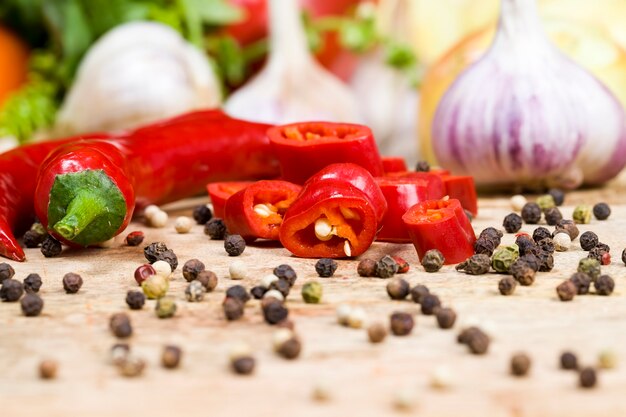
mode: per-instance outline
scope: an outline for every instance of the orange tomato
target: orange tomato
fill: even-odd
[[[27,46],[13,33],[0,25],[0,107],[13,91],[17,89],[25,82],[27,77],[28,59],[29,52]]]

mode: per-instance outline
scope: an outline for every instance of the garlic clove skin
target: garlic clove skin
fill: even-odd
[[[217,107],[221,102],[221,94],[218,80],[206,56],[192,45],[188,43],[173,29],[163,24],[147,22],[133,22],[118,26],[106,34],[93,45],[81,63],[74,84],[66,97],[58,116],[54,132],[60,135],[70,135],[94,131],[117,131],[129,129],[161,119],[180,114],[193,109]]]
[[[310,54],[301,20],[297,1],[269,0],[271,42],[268,63],[258,75],[229,97],[225,104],[225,110],[231,116],[247,120],[276,124],[284,124],[309,120],[338,121],[360,123],[362,119],[358,106],[350,90],[338,79],[316,62]]]
[[[473,175],[478,184],[506,184],[543,185],[575,188],[583,183],[599,184],[615,176],[626,163],[626,117],[623,109],[615,97],[598,81],[559,52],[545,37],[536,13],[535,0],[502,0],[500,25],[495,41],[486,55],[462,74],[447,91],[438,107],[433,125],[433,146],[440,164],[456,173]]]

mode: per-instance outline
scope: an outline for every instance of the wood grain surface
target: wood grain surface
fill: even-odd
[[[565,304],[556,298],[555,287],[575,271],[578,260],[586,255],[575,240],[570,251],[556,254],[554,271],[540,274],[532,287],[519,287],[511,297],[500,296],[496,284],[502,276],[496,274],[474,277],[455,272],[452,265],[435,274],[422,271],[412,245],[375,244],[364,256],[376,258],[389,252],[407,258],[412,268],[405,277],[411,284],[424,283],[460,316],[452,330],[439,330],[433,317],[420,315],[418,305],[408,301],[391,301],[385,291],[386,280],[356,276],[357,260],[341,261],[334,278],[317,278],[313,260],[291,258],[286,250],[272,245],[249,247],[239,259],[247,263],[250,275],[243,282],[228,279],[228,266],[234,259],[225,254],[222,242],[209,240],[198,225],[187,235],[178,235],[173,228],[173,215],[167,228],[154,230],[136,222],[128,230],[145,230],[146,242],[163,241],[178,254],[181,266],[187,259],[198,258],[219,276],[219,286],[200,303],[188,303],[184,297],[185,281],[177,268],[169,291],[178,301],[178,312],[173,319],[157,319],[152,300],[141,311],[129,311],[124,301],[127,290],[138,288],[132,277],[136,267],[145,262],[141,247],[125,247],[120,239],[112,249],[67,250],[58,258],[45,260],[38,250],[27,250],[28,262],[12,263],[20,280],[33,271],[41,274],[44,284],[40,292],[46,303],[41,317],[23,317],[19,303],[0,303],[0,416],[32,416],[357,416],[408,415],[425,416],[564,416],[626,416],[626,269],[619,256],[626,245],[626,205],[614,205],[610,219],[579,227],[597,232],[601,241],[611,245],[613,262],[602,269],[616,280],[615,293],[608,297],[587,294]],[[271,342],[274,329],[263,322],[258,301],[249,301],[243,320],[226,323],[220,307],[226,288],[241,282],[249,288],[281,262],[293,265],[299,276],[287,303],[304,347],[300,358],[291,362],[274,355]],[[417,324],[411,336],[389,338],[379,346],[368,343],[365,330],[344,328],[336,323],[335,308],[342,303],[365,308],[369,321],[386,322],[393,311],[415,312]],[[129,340],[133,351],[149,363],[143,377],[123,378],[109,362],[109,349],[116,341],[107,328],[111,313],[128,311],[136,332]],[[558,369],[558,356],[565,349],[576,352],[582,365],[595,365],[600,351],[610,348],[621,362],[616,369],[599,371],[599,385],[590,391],[578,388],[577,373]],[[253,346],[258,366],[253,376],[235,376],[228,368],[228,348],[241,340]],[[469,324],[480,324],[493,338],[488,355],[474,356],[454,340],[460,329]],[[510,208],[506,198],[488,198],[480,201],[480,216],[473,222],[477,232],[487,226],[499,226]],[[159,365],[162,345],[176,343],[185,350],[181,369],[167,371]],[[528,353],[533,359],[531,375],[517,379],[509,375],[509,357],[520,350]],[[317,279],[325,285],[322,304],[306,305],[299,294],[303,283]],[[47,382],[38,378],[37,365],[45,357],[59,361],[59,378]],[[600,196],[621,201],[615,190],[571,193],[567,201],[594,203]],[[86,282],[77,294],[64,294],[61,277],[69,271],[81,274]],[[451,371],[452,387],[441,391],[430,387],[431,373],[442,366]],[[401,412],[393,408],[394,395],[403,389],[415,397],[415,408]],[[312,389],[319,383],[331,388],[332,399],[322,403],[312,400]],[[571,217],[572,204],[563,207],[564,216]],[[502,243],[511,244],[515,236],[506,234]],[[536,227],[525,225],[522,230],[530,232]],[[171,212],[190,214],[189,208]]]

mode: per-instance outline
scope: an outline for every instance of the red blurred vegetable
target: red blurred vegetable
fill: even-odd
[[[402,218],[402,217],[411,207],[420,202],[428,200],[438,200],[445,196],[443,183],[440,177],[426,173],[419,173],[420,175],[409,178],[377,177],[376,181],[387,201],[388,210],[383,222],[382,227],[377,236],[377,240],[400,243],[412,242]]]
[[[464,209],[466,209],[471,212],[473,216],[477,216],[478,212],[478,205],[477,196],[474,178],[470,176],[442,175],[441,177],[444,184],[446,194],[451,198],[459,200]]]
[[[209,183],[207,186],[207,191],[213,207],[213,213],[215,217],[224,219],[225,213],[225,209],[226,201],[234,194],[255,182],[249,181],[241,181],[239,182],[219,182]]]
[[[232,119],[219,110],[193,113],[141,128],[124,137],[113,140],[86,140],[60,147],[44,163],[39,171],[35,199],[35,209],[42,223],[53,234],[64,241],[83,246],[94,244],[113,237],[125,228],[134,210],[133,190],[138,205],[152,203],[160,204],[191,196],[200,192],[208,181],[256,179],[277,176],[277,166],[271,154],[266,132],[267,125]]]
[[[391,173],[402,172],[406,172],[407,168],[406,163],[403,157],[384,156],[380,159],[382,160],[384,174],[387,175]]]
[[[226,201],[224,220],[230,234],[238,234],[248,241],[253,241],[257,238],[279,240],[279,231],[285,212],[293,202],[303,187],[289,182],[276,180],[265,180],[256,182],[237,192]]]
[[[274,152],[280,164],[283,179],[300,184],[304,183],[308,178],[329,164],[350,162],[361,166],[366,169],[374,176],[381,176],[383,172],[381,159],[371,131],[368,127],[354,124],[345,124],[325,122],[304,122],[270,128],[268,134]]]
[[[446,264],[458,263],[473,255],[474,251],[475,233],[459,201],[454,199],[448,200],[430,200],[421,202],[410,208],[402,217],[420,259],[431,249],[437,249],[443,254]]]

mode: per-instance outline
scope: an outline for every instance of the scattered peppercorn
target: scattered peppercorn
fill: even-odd
[[[0,263],[0,283],[4,281],[6,279],[11,279],[15,274],[14,268],[12,266],[7,263]]]
[[[397,273],[399,274],[403,274],[408,272],[410,268],[410,266],[407,261],[402,258],[403,257],[395,256],[391,256],[398,265],[398,269]]]
[[[37,294],[29,293],[21,299],[21,308],[24,315],[28,317],[37,316],[41,313],[44,305],[44,301]]]
[[[184,265],[182,270],[183,276],[188,282],[190,282],[196,279],[199,273],[205,270],[205,264],[197,259],[192,259],[187,261]]]
[[[570,281],[576,286],[577,290],[577,295],[584,295],[588,293],[591,282],[591,277],[587,274],[583,272],[576,272],[570,277]]]
[[[557,286],[556,291],[558,296],[561,301],[571,301],[577,293],[577,287],[570,281],[568,280],[563,282]]]
[[[482,254],[476,254],[459,264],[454,268],[458,271],[462,271],[470,275],[482,275],[488,273],[491,267],[491,260],[490,256],[480,253]]]
[[[520,194],[515,194],[517,195],[513,195],[510,199],[510,202],[511,206],[514,211],[521,211],[523,207],[527,202],[527,198]]]
[[[225,238],[224,245],[225,250],[229,256],[237,256],[241,255],[244,251],[246,247],[246,243],[244,239],[238,234],[229,235]]]
[[[473,336],[475,332],[481,330],[474,326],[472,326],[462,329],[461,331],[457,336],[457,343],[463,344],[467,344],[468,342]]]
[[[285,298],[289,295],[289,294],[291,287],[286,279],[279,279],[274,281],[273,281],[268,288],[268,290],[275,290],[281,293],[284,299]]]
[[[540,250],[541,251],[551,254],[555,252],[555,246],[552,238],[546,238],[537,243]]]
[[[599,243],[599,239],[596,233],[595,233],[591,231],[586,231],[581,235],[579,240],[580,242],[581,248],[586,251],[590,251],[593,248]]]
[[[489,257],[492,256],[495,249],[498,245],[492,240],[483,237],[479,237],[474,244],[474,250],[475,254],[483,254]]]
[[[47,359],[49,360],[44,360],[40,362],[39,367],[39,374],[42,379],[55,379],[58,371],[58,363],[54,360]]]
[[[560,360],[560,365],[562,369],[567,370],[574,370],[578,369],[578,363],[577,356],[573,353],[568,351],[561,353]]]
[[[329,277],[333,276],[339,264],[335,260],[328,258],[322,258],[317,261],[315,265],[315,269],[317,273],[320,277]]]
[[[610,216],[611,212],[611,210],[607,203],[601,202],[602,203],[598,203],[593,206],[593,214],[597,220],[605,220]]]
[[[519,256],[523,256],[527,254],[535,254],[540,250],[537,244],[531,237],[526,234],[521,234],[516,238],[515,243],[519,249]]]
[[[201,282],[195,280],[190,282],[185,290],[185,294],[186,298],[189,302],[198,302],[203,301],[206,290]]]
[[[440,270],[445,262],[445,259],[443,255],[439,250],[435,249],[431,249],[426,252],[421,260],[421,264],[426,272],[436,272]]]
[[[218,279],[215,273],[206,269],[205,271],[200,272],[197,276],[196,280],[200,282],[204,287],[207,292],[212,292],[216,287],[218,283]]]
[[[521,211],[521,216],[524,222],[528,224],[537,224],[541,219],[542,211],[538,204],[530,202],[531,203],[526,203],[523,207]]]
[[[41,252],[44,256],[48,258],[52,257],[56,257],[60,255],[62,251],[62,246],[60,242],[51,236],[49,235],[43,240],[41,248]]]
[[[170,249],[168,249],[160,254],[159,261],[164,261],[168,263],[170,265],[171,271],[175,271],[178,265],[178,259],[175,253]]]
[[[268,301],[262,304],[262,308],[265,321],[269,324],[273,325],[285,320],[288,316],[289,311],[283,304],[281,301],[275,299],[269,298],[263,299]]]
[[[367,258],[360,261],[357,267],[357,272],[359,276],[364,277],[372,277],[376,276],[376,261]],[[625,251],[626,254],[626,248]]]
[[[177,310],[177,306],[174,298],[170,297],[163,297],[158,299],[155,308],[156,315],[160,318],[170,318],[174,316]]]
[[[441,302],[438,296],[434,294],[430,293],[423,296],[420,300],[421,310],[422,314],[427,315],[431,315],[435,314],[436,310],[441,306]]]
[[[47,233],[41,234],[36,231],[32,230],[27,230],[24,234],[22,238],[24,243],[24,246],[28,248],[35,248],[39,247],[42,243],[47,235]]]
[[[563,252],[569,250],[569,249],[571,245],[571,241],[570,237],[567,233],[563,232],[560,232],[555,234],[552,240],[554,245],[555,250],[559,252]]]
[[[128,246],[137,246],[141,244],[144,240],[145,236],[143,232],[141,231],[134,231],[132,232],[131,232],[126,236],[125,241]]]
[[[615,352],[611,350],[604,350],[599,353],[598,358],[598,366],[602,369],[613,369],[617,367],[618,360],[617,356]]]
[[[467,345],[471,353],[476,354],[485,354],[488,350],[490,342],[489,336],[480,329],[476,327],[472,327],[465,329],[458,335],[457,340],[460,343]]]
[[[430,293],[429,289],[424,285],[419,284],[414,287],[410,290],[411,297],[414,302],[419,304],[424,296]]]
[[[503,273],[508,273],[512,264],[519,258],[519,247],[516,245],[511,245],[501,248],[497,249],[494,253],[491,260],[491,264],[493,268],[496,272]]]
[[[276,353],[286,359],[291,360],[296,359],[300,355],[302,348],[302,344],[300,339],[289,329],[285,328],[278,330],[274,337],[274,349]]]
[[[115,343],[110,350],[110,357],[112,365],[120,366],[130,353],[130,345],[126,343]]]
[[[524,255],[519,257],[518,260],[519,261],[525,262],[528,266],[536,272],[538,272],[541,266],[541,262],[537,254],[528,253]]]
[[[225,316],[228,321],[234,321],[240,319],[244,314],[244,309],[245,307],[244,302],[238,299],[230,297],[226,297],[223,302],[222,305]]]
[[[547,210],[556,206],[556,202],[552,195],[550,194],[544,194],[546,195],[539,196],[536,201],[536,202],[544,213]]]
[[[260,286],[258,286],[253,287],[250,291],[250,292],[253,298],[257,299],[261,299],[268,290],[266,287],[258,285]],[[303,289],[304,291],[304,286]],[[304,299],[304,294],[303,297]],[[306,303],[306,298],[305,301]]]
[[[539,272],[548,272],[552,270],[554,266],[554,259],[552,254],[544,251],[539,254],[539,259],[540,263]]]
[[[206,223],[204,227],[204,233],[209,236],[213,240],[224,240],[227,233],[227,229],[224,221],[220,218],[213,218]]]
[[[42,280],[39,274],[31,273],[25,278],[23,283],[24,289],[27,293],[38,293],[42,285]]]
[[[527,375],[531,367],[531,359],[527,354],[523,353],[519,353],[514,355],[511,359],[510,366],[511,374],[518,377]]]
[[[282,264],[274,268],[273,274],[280,279],[284,279],[288,282],[290,286],[294,285],[297,279],[297,275],[294,269],[290,265],[286,264]]]
[[[615,285],[613,278],[608,275],[600,275],[594,283],[594,287],[598,295],[606,296],[611,295],[614,289]]]
[[[193,217],[197,224],[202,225],[206,224],[210,220],[213,218],[213,214],[210,208],[206,204],[202,204],[197,206],[193,211]]]
[[[149,264],[144,264],[137,268],[134,273],[134,277],[138,285],[142,285],[144,281],[148,279],[149,277],[154,275],[156,274],[156,270]]]
[[[493,227],[488,227],[484,229],[480,233],[479,237],[482,238],[486,238],[495,242],[497,247],[500,243],[501,239],[503,236],[503,232]]]
[[[182,355],[182,350],[180,347],[171,345],[164,346],[161,358],[161,362],[163,367],[169,369],[174,369],[178,367],[180,363]]]
[[[595,387],[597,383],[597,379],[596,370],[591,367],[586,367],[581,370],[579,374],[579,384],[581,388],[586,388],[586,389]]]
[[[552,188],[548,190],[548,194],[552,196],[556,206],[561,206],[564,202],[565,197],[565,193],[560,189],[556,188]]]
[[[563,231],[567,232],[570,236],[571,240],[574,240],[579,234],[579,230],[576,224],[573,220],[565,220],[565,219],[558,222],[555,228],[554,234],[559,233],[557,232]]]
[[[394,312],[390,317],[390,325],[391,331],[394,335],[399,336],[405,336],[411,333],[414,326],[414,320],[411,314],[404,312]]]
[[[558,224],[563,218],[563,216],[560,210],[556,207],[553,207],[548,209],[544,212],[544,216],[547,224],[551,226],[554,226]]]
[[[133,331],[131,323],[130,318],[127,314],[123,313],[116,313],[111,316],[109,324],[110,329],[115,336],[119,338],[126,338],[131,336]]]
[[[145,368],[146,364],[144,360],[138,357],[129,354],[121,361],[117,368],[121,375],[127,377],[136,377],[140,376],[143,372]]]
[[[522,225],[522,217],[515,213],[510,213],[504,218],[503,225],[504,228],[507,233],[515,233],[519,231]]]
[[[399,266],[392,257],[388,255],[384,255],[377,263],[375,268],[376,272],[376,276],[380,278],[389,278],[396,274]]]
[[[541,227],[536,228],[533,232],[532,239],[537,243],[546,238],[551,238],[552,236],[551,232],[546,228],[541,226]]]
[[[375,344],[383,342],[387,335],[387,331],[385,327],[382,323],[377,322],[370,325],[367,330],[368,336],[370,342]]]
[[[536,271],[525,262],[525,261],[518,259],[511,266],[509,272],[517,282],[524,286],[529,286],[533,284],[535,280]]]
[[[144,248],[144,255],[148,262],[152,264],[161,259],[163,253],[168,250],[167,246],[162,242],[153,242]]]
[[[576,206],[572,215],[572,220],[573,218],[574,223],[581,224],[588,224],[591,219],[592,208],[587,205],[580,205]]]
[[[410,290],[409,283],[405,280],[401,278],[394,278],[388,282],[386,288],[388,294],[391,299],[396,300],[401,300],[405,299],[408,295]]]
[[[456,321],[457,315],[453,309],[445,307],[446,308],[441,308],[437,309],[436,314],[437,323],[441,329],[449,329],[453,327]]]
[[[503,295],[512,295],[514,292],[517,284],[516,280],[512,277],[508,276],[503,278],[499,281],[498,286],[499,292]]]
[[[226,292],[226,297],[234,298],[239,300],[243,303],[245,303],[250,300],[250,296],[245,288],[241,285],[236,285],[229,287]]]
[[[135,310],[142,309],[145,303],[146,298],[143,292],[135,290],[131,290],[127,292],[126,302],[130,309]]]
[[[247,375],[251,374],[254,370],[255,366],[255,358],[247,356],[243,356],[235,359],[231,361],[231,366],[233,370],[236,374],[243,375]]]
[[[68,294],[74,294],[78,292],[82,286],[83,280],[81,276],[75,273],[68,273],[64,275],[62,282],[64,289]]]
[[[416,162],[416,171],[419,172],[429,172],[430,170],[430,166],[428,162],[424,160],[423,160]]]
[[[323,289],[322,285],[318,282],[312,281],[313,282],[308,282],[304,284],[301,291],[302,297],[305,303],[312,304],[316,304],[320,302],[323,294]]]
[[[601,266],[599,261],[595,259],[591,258],[582,258],[579,262],[577,271],[585,273],[591,277],[592,281],[594,281],[600,276],[601,272]]]
[[[2,281],[2,286],[0,289],[0,299],[7,302],[13,302],[18,301],[23,294],[24,293],[23,284],[15,279],[9,278]]]
[[[142,289],[144,293],[148,299],[158,299],[163,297],[166,295],[169,288],[169,280],[161,275],[153,275],[148,277],[142,284]]]
[[[347,319],[347,326],[357,329],[363,327],[364,324],[367,318],[366,312],[361,308],[352,308],[349,313]]]

